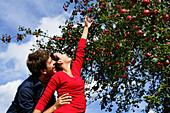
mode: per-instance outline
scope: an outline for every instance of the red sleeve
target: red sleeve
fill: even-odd
[[[43,94],[39,100],[35,108],[36,109],[40,110],[42,113],[47,104],[50,100],[52,97],[52,96],[57,88],[59,86],[60,82],[58,75],[59,72],[58,72],[54,74],[51,78],[48,84],[47,85],[47,86],[44,91]]]
[[[84,54],[84,50],[85,46],[87,40],[82,38],[81,38],[78,45],[76,56],[75,60],[72,65],[72,70],[71,68],[72,72],[73,72],[77,75],[80,76],[81,72],[81,68],[83,63]]]

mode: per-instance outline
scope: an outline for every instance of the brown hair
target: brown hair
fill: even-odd
[[[27,66],[29,70],[32,74],[34,76],[35,76],[39,77],[41,74],[40,69],[46,69],[46,63],[49,57],[49,52],[46,50],[38,49],[40,50],[38,50],[34,52],[29,54],[28,57],[27,62]]]

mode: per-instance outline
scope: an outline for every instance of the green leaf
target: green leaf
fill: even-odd
[[[153,57],[152,62],[156,62],[154,63],[158,62],[158,58],[154,58]]]

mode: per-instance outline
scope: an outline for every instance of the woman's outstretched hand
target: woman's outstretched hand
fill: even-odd
[[[91,18],[91,17],[86,16],[85,19],[85,27],[86,27],[90,28],[91,24],[95,21],[92,19]]]

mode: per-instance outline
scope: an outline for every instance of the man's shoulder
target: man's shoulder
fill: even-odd
[[[18,88],[18,90],[20,90],[23,91],[21,90],[32,89],[34,86],[35,88],[35,83],[33,82],[33,78],[34,77],[30,76],[25,80],[24,80]]]

